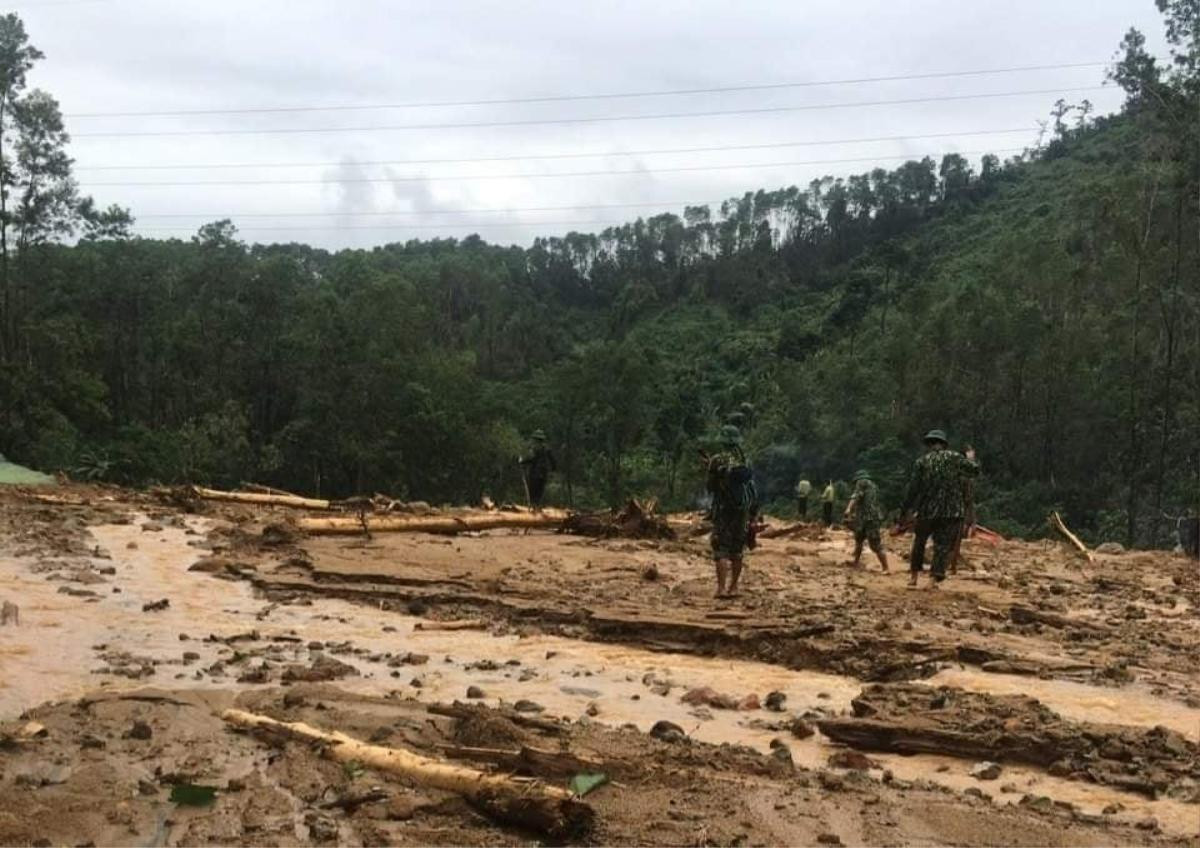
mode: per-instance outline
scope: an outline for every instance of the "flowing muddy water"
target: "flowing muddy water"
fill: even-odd
[[[820,734],[803,741],[768,726],[805,713],[838,715],[863,686],[851,678],[752,662],[656,652],[624,646],[542,635],[525,636],[415,629],[421,619],[332,598],[313,598],[311,604],[276,605],[256,596],[249,584],[186,571],[203,551],[188,543],[207,527],[197,520],[187,529],[143,530],[139,523],[93,527],[96,543],[112,557],[95,563],[117,569],[107,582],[84,586],[98,597],[87,599],[58,592],[63,583],[29,571],[30,561],[0,561],[0,597],[20,604],[21,626],[0,628],[0,717],[11,717],[40,702],[76,697],[97,688],[135,688],[145,686],[235,688],[243,666],[224,677],[199,671],[242,650],[268,648],[250,663],[309,663],[309,640],[351,644],[360,653],[333,652],[362,673],[335,682],[347,690],[441,702],[465,699],[467,686],[481,687],[490,706],[527,699],[543,706],[546,715],[578,719],[593,711],[593,720],[613,725],[633,724],[644,731],[661,718],[676,723],[697,740],[767,749],[772,738],[783,737],[799,766],[822,767],[834,748]],[[1017,802],[1025,792],[1070,802],[1089,814],[1119,802],[1126,818],[1155,817],[1166,831],[1189,835],[1197,833],[1197,807],[1170,800],[1153,801],[1100,786],[1058,779],[1034,768],[1007,765],[1000,781],[982,785],[968,775],[972,762],[947,757],[870,755],[902,780],[926,779],[959,790],[978,786],[1002,801]],[[1200,712],[1134,688],[1116,689],[951,668],[929,680],[981,692],[1030,694],[1068,718],[1148,726],[1162,724],[1200,740]],[[683,692],[702,685],[736,697],[779,690],[787,694],[786,712],[701,709],[680,702]],[[121,653],[158,661],[154,675],[137,680],[97,673]],[[390,668],[379,655],[427,654],[427,663]],[[204,640],[209,634],[224,638],[254,630],[262,639],[234,645]],[[165,610],[143,612],[143,605],[167,598]],[[185,662],[184,651],[200,655]]]

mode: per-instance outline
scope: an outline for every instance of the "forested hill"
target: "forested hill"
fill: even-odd
[[[325,496],[378,491],[435,501],[522,497],[516,459],[532,429],[546,429],[561,466],[550,496],[578,504],[614,502],[629,494],[658,495],[674,507],[693,503],[700,490],[697,452],[732,411],[741,411],[750,452],[769,498],[783,499],[801,473],[818,483],[870,468],[893,507],[923,431],[945,426],[955,445],[974,444],[987,471],[978,496],[984,522],[1003,530],[1035,533],[1052,506],[1092,537],[1161,543],[1173,515],[1200,501],[1200,248],[1196,56],[1184,33],[1172,67],[1159,68],[1132,33],[1114,77],[1130,95],[1122,115],[1091,121],[1085,109],[1059,103],[1043,144],[1007,162],[987,156],[977,172],[958,155],[742,197],[589,234],[539,240],[529,249],[491,245],[479,239],[420,241],[332,253],[300,245],[247,246],[227,221],[205,225],[191,241],[131,238],[124,211],[74,203],[55,221],[16,220],[4,280],[0,447],[13,460],[82,477],[133,483],[191,481],[225,485],[249,480]],[[84,237],[72,247],[56,242],[71,215]]]

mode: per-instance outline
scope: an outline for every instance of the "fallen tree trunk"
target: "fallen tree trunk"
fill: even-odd
[[[224,501],[250,504],[283,506],[317,510],[329,510],[334,508],[330,500],[307,498],[295,495],[277,494],[270,494],[254,492],[233,492],[217,490],[200,487],[192,487],[195,494],[204,500]]]
[[[1050,519],[1052,524],[1089,563],[1094,563],[1094,555],[1078,537],[1068,529],[1057,511],[1050,512]]]
[[[321,745],[328,756],[340,762],[356,761],[365,766],[401,776],[420,785],[462,795],[487,813],[501,820],[531,828],[555,838],[578,836],[591,829],[595,811],[566,790],[529,779],[483,772],[406,751],[364,743],[341,732],[327,732],[300,722],[283,722],[261,715],[231,708],[222,713],[223,720],[238,727],[262,731],[295,740]]]
[[[1103,625],[1054,613],[1013,605],[1009,611],[1009,617],[1014,623],[1021,624],[1036,623],[1058,628],[1077,628],[1102,633],[1110,632],[1108,628]]]
[[[394,515],[351,517],[322,517],[302,518],[296,523],[300,529],[314,535],[350,535],[381,532],[399,532],[445,534],[451,535],[463,532],[508,528],[558,528],[566,515],[558,511],[539,513],[509,513],[503,512],[454,516],[445,515],[421,516]]]

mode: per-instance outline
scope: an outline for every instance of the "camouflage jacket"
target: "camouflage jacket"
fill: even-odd
[[[535,445],[532,449],[530,455],[520,460],[521,465],[525,467],[530,478],[547,478],[549,473],[556,470],[556,461],[551,451],[544,445]]]
[[[873,524],[880,524],[884,518],[884,512],[879,497],[878,488],[872,480],[861,480],[857,483],[848,508],[853,514],[854,528],[860,529]]]
[[[712,499],[712,511],[714,515],[741,516],[748,518],[757,511],[757,493],[745,455],[740,449],[716,453],[709,459],[706,478],[706,488]],[[740,473],[745,476],[744,480],[732,479]]]
[[[916,460],[909,481],[902,512],[915,511],[920,518],[963,518],[965,509],[964,500],[964,481],[979,474],[979,464],[958,452],[945,449],[928,451]]]

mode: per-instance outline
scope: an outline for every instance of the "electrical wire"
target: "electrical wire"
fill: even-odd
[[[319,134],[358,132],[488,128],[601,123],[716,117],[740,115],[789,113],[826,110],[960,101],[1105,90],[1114,90],[1105,86],[1084,86],[1080,87],[932,96],[881,100],[705,111],[518,120],[335,127],[312,127],[143,131],[103,131],[72,134],[74,139],[93,138],[171,137]]]
[[[65,118],[185,117],[190,116],[332,112],[480,106],[682,96],[780,90],[800,88],[953,78],[1058,70],[1102,67],[1110,62],[1077,62],[989,69],[981,69],[828,80],[751,84],[683,89],[532,96],[465,100],[423,101],[383,104],[350,104],[220,108],[66,113]]]

